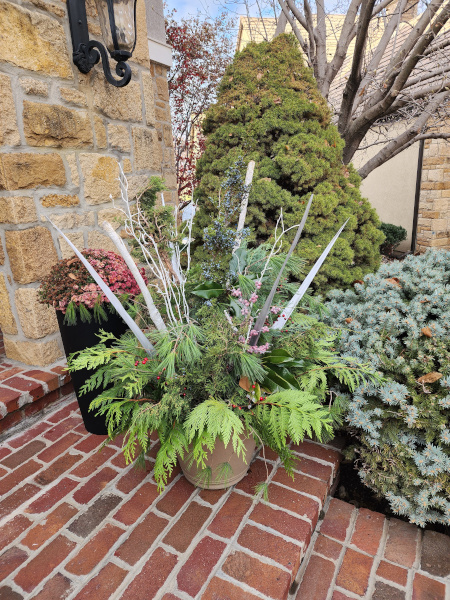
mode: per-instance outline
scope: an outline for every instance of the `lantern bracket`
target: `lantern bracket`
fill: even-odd
[[[85,0],[67,0],[68,11],[73,50],[73,62],[82,73],[87,74],[98,63],[101,57],[103,70],[105,77],[109,83],[116,87],[123,87],[127,85],[131,79],[131,67],[125,62],[127,58],[131,57],[131,53],[125,52],[114,52],[113,58],[118,60],[115,70],[119,79],[115,79],[112,74],[109,62],[107,51],[103,44],[95,40],[89,40],[89,36],[85,4]]]

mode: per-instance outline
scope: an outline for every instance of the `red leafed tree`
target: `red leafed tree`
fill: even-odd
[[[181,200],[189,200],[196,185],[195,168],[196,162],[203,152],[204,142],[201,126],[203,115],[210,105],[215,102],[217,88],[227,65],[231,61],[234,49],[232,21],[223,14],[213,18],[203,17],[199,15],[176,20],[176,10],[172,10],[166,18],[166,29],[167,41],[173,50],[173,65],[168,74],[168,78],[178,187],[178,192]]]

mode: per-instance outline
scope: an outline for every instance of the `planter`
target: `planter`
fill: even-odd
[[[66,356],[68,356],[72,353],[94,346],[98,343],[98,339],[97,335],[101,329],[114,334],[117,338],[127,332],[127,326],[118,314],[108,312],[108,320],[98,324],[92,317],[91,323],[79,322],[75,325],[68,325],[64,323],[64,319],[65,315],[60,311],[56,311],[59,327]],[[88,432],[99,435],[107,435],[107,430],[105,416],[97,416],[94,411],[89,411],[89,405],[99,394],[99,390],[93,390],[81,395],[80,390],[87,380],[93,373],[91,370],[83,369],[71,373],[72,380],[75,392],[79,405],[84,424]]]
[[[191,446],[188,450],[188,454],[184,458],[178,457],[178,461],[185,477],[189,482],[198,487],[205,489],[225,489],[239,482],[246,475],[256,447],[253,437],[248,438],[243,437],[246,450],[244,458],[235,454],[231,442],[226,447],[222,441],[217,438],[213,452],[208,454],[206,461],[207,467],[211,468],[211,476],[209,482],[205,481],[202,474],[195,461],[190,465],[190,460]],[[224,463],[228,463],[232,470],[230,474],[224,477],[221,473],[220,466]]]

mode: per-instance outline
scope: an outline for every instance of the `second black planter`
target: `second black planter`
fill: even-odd
[[[127,326],[118,314],[108,312],[108,320],[100,323],[95,322],[92,314],[91,323],[81,322],[79,318],[76,325],[68,325],[64,323],[64,319],[65,315],[60,311],[56,311],[60,331],[65,352],[67,357],[72,353],[96,345],[99,341],[97,335],[101,329],[112,333],[118,338],[128,330]],[[71,376],[84,424],[88,432],[99,435],[107,435],[107,430],[105,416],[97,416],[94,411],[89,410],[90,403],[100,394],[98,389],[82,394],[80,392],[81,387],[85,384],[86,380],[93,374],[92,370],[84,369],[72,372]]]

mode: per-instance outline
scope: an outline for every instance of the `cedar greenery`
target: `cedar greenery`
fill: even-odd
[[[201,181],[196,193],[200,208],[196,217],[196,237],[200,238],[218,210],[216,201],[224,172],[242,156],[245,163],[255,159],[256,165],[246,222],[252,233],[253,242],[259,243],[271,237],[279,212],[283,208],[287,226],[299,223],[310,195],[314,192],[314,202],[296,253],[312,265],[344,220],[351,218],[314,282],[314,286],[323,290],[338,286],[345,286],[377,269],[380,263],[379,247],[383,237],[376,214],[359,192],[360,179],[352,167],[342,165],[343,142],[334,126],[326,102],[318,91],[311,71],[305,66],[295,38],[291,35],[279,35],[272,42],[252,43],[235,56],[233,63],[228,67],[220,87],[217,103],[208,110],[203,124],[206,141],[205,152],[198,162],[197,175]]]

